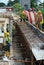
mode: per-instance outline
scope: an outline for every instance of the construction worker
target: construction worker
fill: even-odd
[[[22,23],[24,20],[25,22],[26,16],[24,12],[25,11],[21,12],[20,16],[21,18]]]
[[[7,35],[6,40],[6,44],[7,42],[9,49],[10,47],[10,38],[8,33]]]
[[[39,9],[38,14],[38,26],[41,30],[42,29],[43,19],[42,13]]]
[[[7,47],[9,52],[10,50],[10,40],[9,33],[5,32],[4,35],[4,45],[6,49]]]

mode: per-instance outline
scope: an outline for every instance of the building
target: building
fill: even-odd
[[[23,6],[25,10],[28,10],[30,7],[30,0],[21,0],[19,1],[22,6]]]
[[[11,7],[0,7],[0,12],[2,12],[13,11],[13,8]]]

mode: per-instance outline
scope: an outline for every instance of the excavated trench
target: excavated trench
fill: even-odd
[[[23,35],[20,30],[17,26],[18,25],[14,25],[15,27],[15,28],[12,33],[12,42],[13,48],[14,60],[21,60],[21,61],[19,65],[27,65],[27,62],[26,63],[22,62],[22,60],[25,61],[26,60],[30,60],[31,62],[31,57],[30,59],[31,53],[29,53],[30,51],[28,47],[27,43],[24,39]],[[29,62],[28,62],[29,65],[31,63]]]
[[[15,22],[13,25],[15,27],[13,31],[12,32],[12,41],[13,53],[14,56],[13,59],[15,61],[16,65],[36,65],[34,64],[39,65],[39,62],[40,61],[36,62],[35,58],[32,53],[28,45],[28,43],[24,37],[23,34]],[[32,55],[34,58],[32,61],[32,57]],[[40,65],[44,64],[42,63],[40,64]],[[33,60],[35,61],[34,63]]]

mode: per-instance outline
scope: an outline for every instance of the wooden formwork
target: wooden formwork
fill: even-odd
[[[22,41],[22,45],[26,47],[23,47],[22,48],[24,51],[21,52],[23,56],[24,60],[13,60],[16,62],[22,62],[26,64],[24,65],[30,65],[28,64],[33,65],[44,65],[44,60],[36,60],[29,46],[29,43],[26,38],[22,31],[22,27],[21,29],[22,26],[24,28],[25,26],[27,31],[27,28],[25,24],[24,26],[24,21],[22,25],[22,22],[18,23],[20,22],[16,23],[15,28],[16,26],[16,28],[19,32],[20,36],[21,34],[20,40]],[[25,50],[23,49],[25,48]],[[34,42],[34,41],[33,40],[33,42]],[[20,53],[20,52],[19,51],[19,53]]]

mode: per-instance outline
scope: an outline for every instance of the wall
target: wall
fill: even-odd
[[[0,24],[4,24],[4,30],[6,33],[6,27],[9,22],[9,19],[5,18],[0,18]]]
[[[24,4],[25,5],[28,5],[28,10],[30,7],[30,0],[20,0],[21,5],[24,7],[25,10]]]

